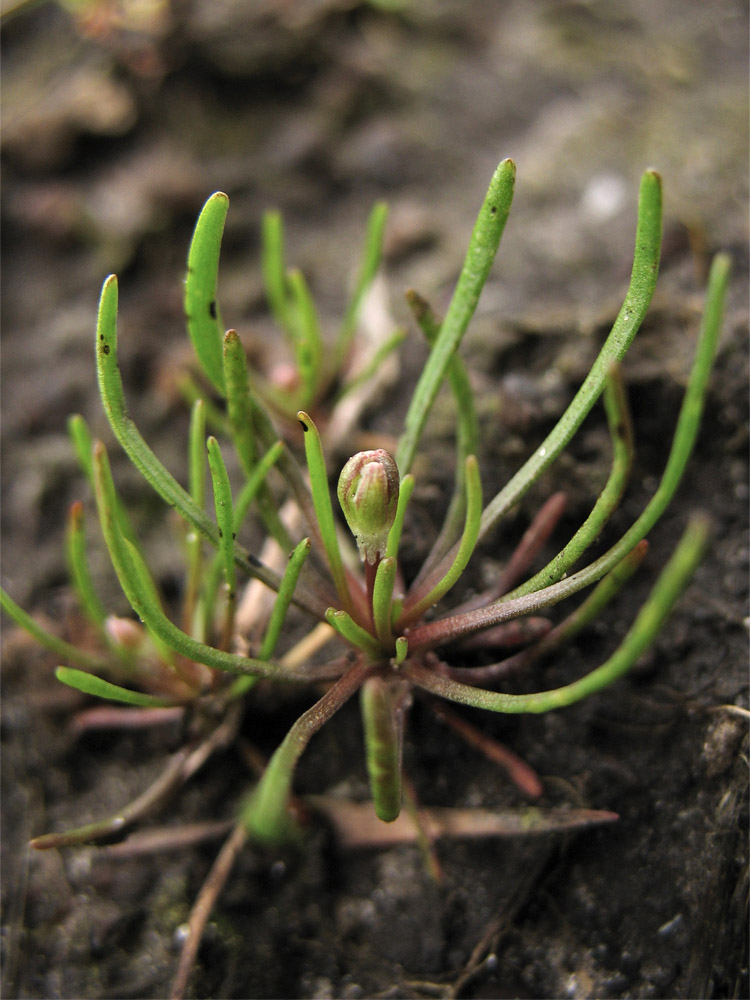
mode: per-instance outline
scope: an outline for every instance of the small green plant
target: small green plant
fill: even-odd
[[[128,413],[118,364],[116,276],[104,282],[95,337],[100,392],[114,435],[137,468],[185,524],[186,581],[180,625],[168,617],[113,480],[104,444],[93,441],[81,417],[70,420],[72,440],[94,491],[101,528],[122,589],[141,623],[106,617],[87,569],[81,504],[71,510],[68,551],[72,577],[86,613],[100,630],[101,653],[79,650],[46,633],[3,592],[3,608],[69,665],[58,667],[57,678],[87,693],[145,709],[188,705],[207,730],[171,762],[162,782],[116,816],[79,829],[35,838],[34,847],[45,848],[124,835],[164,792],[192,772],[217,734],[216,715],[200,710],[209,701],[222,706],[224,723],[257,681],[328,686],[323,695],[294,723],[245,801],[234,833],[218,860],[206,896],[212,901],[235,853],[246,838],[275,845],[297,837],[300,827],[290,806],[295,765],[312,737],[355,693],[360,696],[367,764],[376,815],[393,822],[402,808],[401,745],[411,697],[418,691],[486,711],[545,713],[588,697],[621,677],[651,644],[702,557],[709,530],[704,518],[692,519],[623,641],[605,662],[562,687],[530,694],[508,694],[493,689],[508,671],[554,651],[598,616],[640,564],[646,552],[646,537],[667,508],[677,488],[696,438],[717,342],[730,264],[723,254],[713,260],[699,341],[663,478],[642,513],[615,544],[587,565],[580,563],[621,501],[632,461],[630,422],[619,367],[647,311],[657,278],[661,239],[661,180],[653,170],[642,176],[632,277],[622,308],[588,375],[558,423],[508,484],[486,503],[482,495],[479,430],[467,373],[458,351],[498,248],[511,205],[516,174],[512,160],[499,164],[480,210],[454,295],[442,320],[415,292],[407,297],[431,350],[412,397],[394,456],[381,449],[354,454],[339,473],[338,498],[357,550],[334,510],[323,441],[310,411],[336,402],[362,301],[378,267],[385,212],[379,205],[371,217],[361,273],[338,338],[326,346],[309,291],[299,272],[285,270],[280,219],[266,217],[263,264],[271,309],[288,337],[296,369],[286,394],[250,371],[238,333],[224,330],[216,296],[219,250],[228,201],[222,193],[209,199],[197,224],[189,259],[185,298],[188,327],[203,376],[193,380],[187,490],[169,473],[143,439]],[[601,396],[612,441],[612,470],[588,517],[558,554],[530,577],[529,568],[560,514],[559,497],[544,505],[499,579],[487,592],[449,613],[438,609],[479,546],[565,448]],[[455,487],[438,540],[415,578],[404,580],[398,554],[415,480],[411,470],[435,397],[447,379],[457,412]],[[519,653],[491,666],[453,666],[442,658],[440,648],[554,606],[587,588],[590,595],[550,631],[539,630]],[[252,505],[266,532],[289,555],[280,572],[246,551],[238,540]],[[267,611],[254,613],[252,637],[237,622],[240,577],[257,580],[276,596]],[[269,413],[296,416],[306,463],[301,466]],[[289,645],[284,623],[293,604],[313,622],[310,635]],[[244,481],[233,490],[219,438],[232,443]],[[328,660],[310,665],[310,654],[335,643]],[[213,491],[213,518],[207,511],[205,455]],[[288,499],[297,513],[292,526],[279,512]],[[383,358],[380,351],[360,373],[365,379]],[[397,332],[382,348],[390,351],[401,337]],[[192,942],[202,925],[196,915]]]
[[[366,227],[362,258],[340,326],[334,337],[325,341],[315,303],[301,270],[286,267],[285,240],[282,218],[277,211],[269,211],[263,217],[261,262],[269,308],[289,349],[290,362],[271,378],[263,378],[251,368],[246,372],[251,392],[283,423],[296,422],[296,412],[301,409],[315,413],[318,408],[331,409],[368,380],[391,352],[404,340],[405,331],[397,329],[365,350],[352,351],[362,307],[379,268],[388,207],[378,202],[371,211]],[[224,334],[217,297],[219,251],[230,200],[219,191],[206,202],[198,221],[189,254],[185,298],[187,326],[203,376],[223,399],[228,399],[221,345]],[[181,384],[189,401],[205,396],[205,390],[188,376]]]

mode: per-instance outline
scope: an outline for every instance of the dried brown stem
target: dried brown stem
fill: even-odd
[[[210,871],[203,885],[189,917],[187,933],[180,957],[176,974],[170,994],[170,1000],[180,1000],[184,997],[206,924],[218,897],[225,884],[237,857],[247,841],[247,832],[243,823],[238,822],[225,842]]]

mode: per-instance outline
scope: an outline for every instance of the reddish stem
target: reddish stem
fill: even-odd
[[[431,707],[434,714],[458,733],[470,744],[503,769],[511,780],[521,792],[530,798],[538,798],[543,790],[541,781],[535,771],[524,761],[504,746],[479,730],[456,713],[440,704],[436,704]]]

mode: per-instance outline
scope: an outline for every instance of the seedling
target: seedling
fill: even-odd
[[[366,227],[362,257],[340,327],[331,343],[324,340],[315,303],[301,270],[286,267],[285,234],[280,213],[270,210],[263,217],[261,261],[268,304],[289,351],[289,362],[265,379],[252,368],[246,374],[252,391],[282,423],[293,422],[299,408],[314,412],[320,407],[331,409],[368,381],[403,340],[406,332],[399,328],[373,339],[375,343],[354,340],[366,298],[371,291],[380,263],[388,207],[378,202],[371,211]],[[204,378],[227,399],[221,343],[225,333],[217,300],[219,253],[230,200],[219,191],[206,202],[198,221],[189,254],[185,298],[186,323]],[[183,393],[191,400],[202,396],[201,386],[189,377],[182,380]]]
[[[3,607],[67,663],[56,676],[81,691],[144,709],[191,705],[197,710],[210,698],[225,708],[224,729],[210,728],[172,760],[161,782],[120,815],[73,831],[35,838],[37,849],[124,835],[163,792],[191,774],[219,739],[231,738],[238,701],[258,682],[328,686],[323,695],[293,724],[241,808],[239,821],[212,874],[204,904],[211,904],[235,853],[247,838],[273,845],[297,838],[301,829],[290,805],[296,764],[312,736],[355,694],[360,696],[367,764],[375,813],[385,823],[395,822],[402,809],[401,749],[411,700],[417,692],[497,713],[541,713],[573,704],[621,678],[651,644],[700,561],[709,534],[705,519],[692,519],[626,636],[605,662],[562,687],[524,695],[493,690],[510,669],[520,669],[569,641],[610,603],[646,554],[646,538],[673,498],[696,439],[719,332],[729,272],[729,258],[720,253],[712,264],[698,345],[663,476],[641,515],[608,550],[586,565],[583,558],[616,509],[625,490],[632,459],[630,423],[619,366],[642,323],[656,284],[661,242],[661,180],[650,170],[641,180],[634,260],[629,288],[614,325],[582,385],[552,431],[502,490],[485,503],[479,466],[480,436],[466,369],[458,351],[498,248],[511,205],[515,178],[514,162],[504,159],[494,174],[477,219],[454,295],[442,320],[415,292],[408,299],[431,348],[411,400],[394,456],[381,449],[354,454],[339,474],[337,495],[355,544],[346,535],[333,503],[324,443],[310,408],[323,406],[345,369],[359,307],[377,269],[385,213],[379,206],[371,218],[364,265],[338,338],[326,349],[308,289],[299,272],[284,271],[280,219],[270,215],[265,222],[264,270],[273,313],[288,334],[296,369],[286,395],[250,371],[239,335],[223,329],[216,294],[219,247],[228,201],[222,193],[212,196],[200,217],[190,251],[186,297],[187,323],[206,387],[194,382],[187,490],[163,467],[128,414],[118,362],[117,326],[118,286],[115,275],[104,281],[99,310],[96,352],[101,399],[117,440],[147,481],[186,524],[186,586],[180,625],[168,617],[115,487],[104,444],[92,442],[81,417],[71,420],[72,437],[95,493],[100,525],[121,587],[141,623],[109,619],[99,605],[86,563],[80,504],[71,513],[69,560],[77,591],[103,642],[99,653],[75,649],[48,635],[3,593]],[[462,575],[474,553],[566,447],[601,396],[612,442],[611,474],[585,521],[555,557],[529,577],[530,567],[561,513],[558,494],[544,505],[496,584],[469,603],[447,612],[440,605]],[[414,460],[437,393],[447,379],[457,411],[457,469],[444,527],[415,578],[405,580],[399,558],[402,534],[408,531]],[[440,649],[472,636],[518,629],[519,619],[530,641],[519,652],[491,666],[449,666]],[[245,550],[238,539],[252,505],[268,534],[290,555],[280,573]],[[276,595],[269,613],[257,612],[252,641],[236,626],[240,576],[254,578]],[[297,418],[305,466],[276,430],[270,410]],[[590,595],[554,627],[532,617],[587,588]],[[292,603],[314,623],[309,636],[291,645],[285,638],[285,618]],[[232,441],[244,480],[233,490],[219,439]],[[206,512],[204,448],[207,420],[213,422],[206,446],[215,516]],[[286,500],[292,500],[305,536],[278,513]],[[333,645],[329,659],[309,665],[309,652]],[[202,925],[198,916],[191,925],[193,945]],[[482,738],[466,725],[467,735],[477,744]],[[205,541],[216,551],[207,559]]]

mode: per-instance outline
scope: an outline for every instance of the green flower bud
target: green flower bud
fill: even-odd
[[[395,518],[399,493],[399,474],[395,461],[389,453],[382,449],[359,452],[347,462],[340,475],[338,486],[338,498],[349,527],[356,539],[361,558],[367,563],[375,563],[385,552],[388,535]]]

